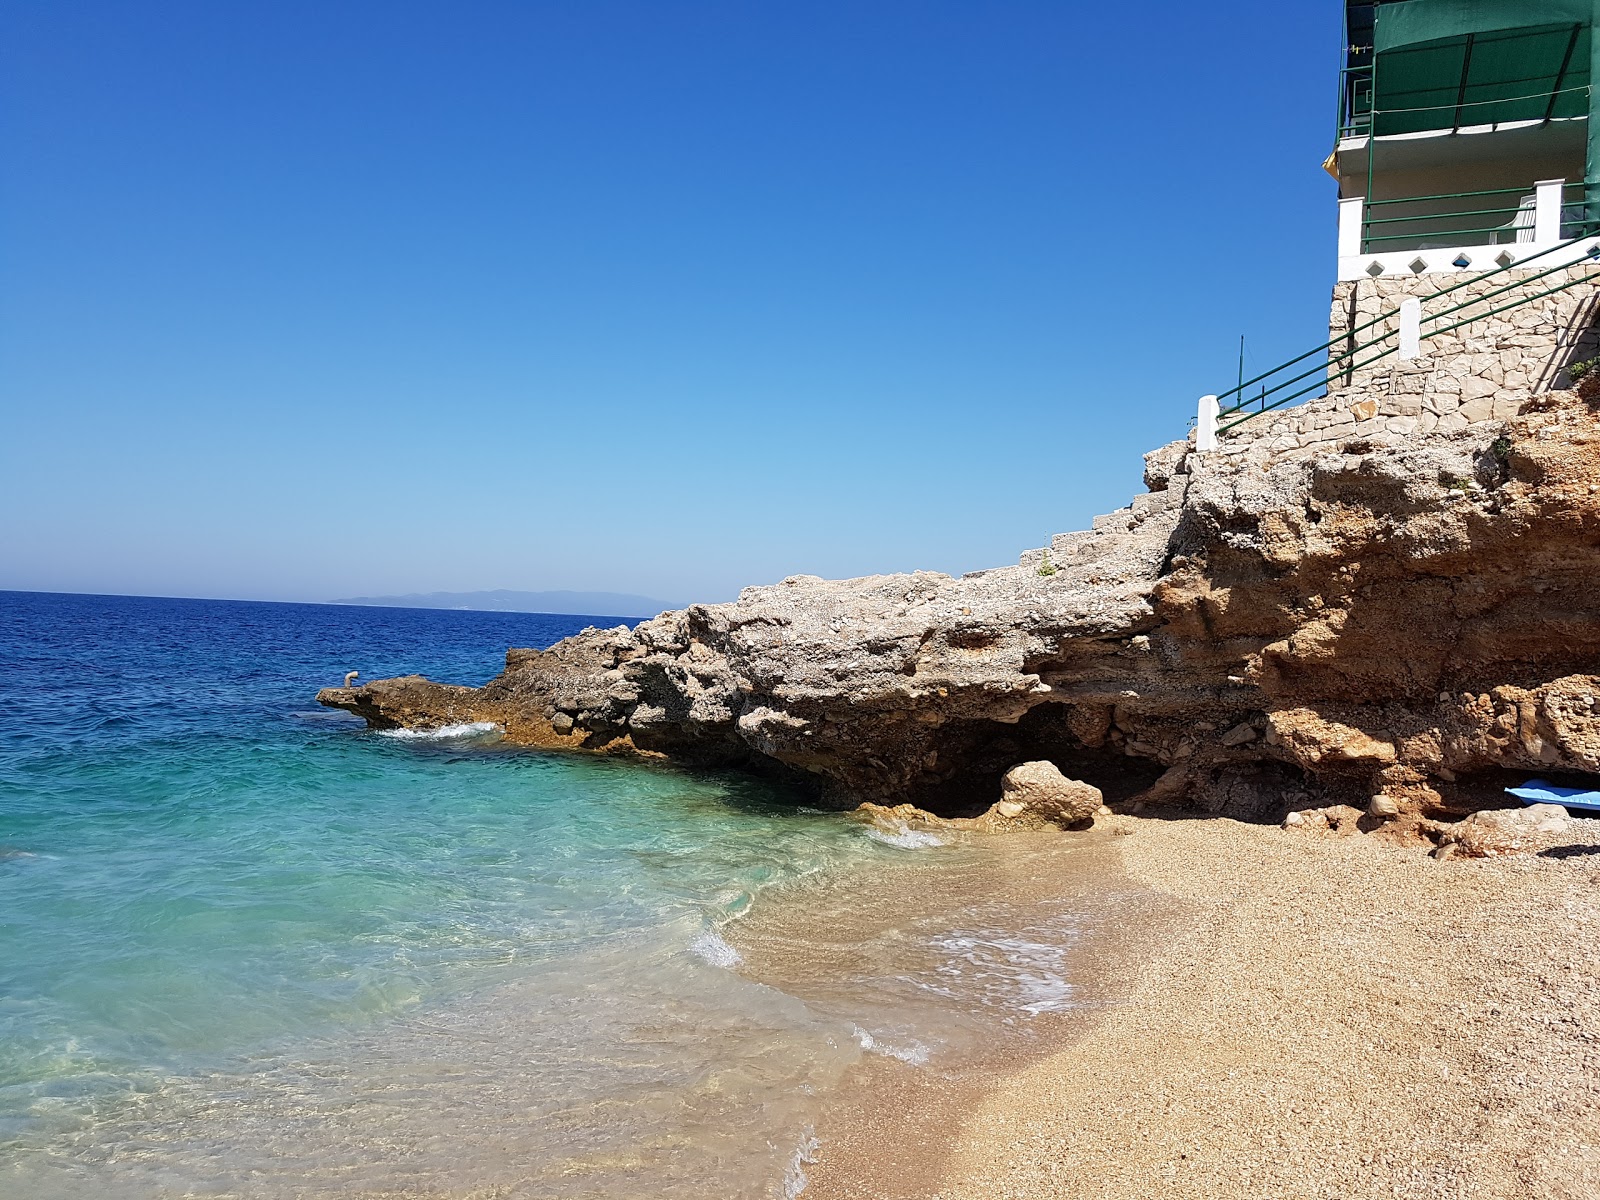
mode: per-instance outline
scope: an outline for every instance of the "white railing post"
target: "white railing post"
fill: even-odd
[[[1342,258],[1359,256],[1362,251],[1362,224],[1364,216],[1364,196],[1338,200],[1338,254]]]
[[[1200,398],[1198,405],[1196,433],[1196,451],[1202,453],[1216,450],[1219,404],[1218,397],[1214,395],[1207,395]]]
[[[1565,184],[1565,180],[1546,180],[1535,183],[1535,209],[1534,242],[1538,244],[1550,244],[1560,241],[1562,196]]]
[[[1420,353],[1420,336],[1421,302],[1419,298],[1409,298],[1401,302],[1399,313],[1399,356],[1401,360],[1410,361],[1416,359]]]

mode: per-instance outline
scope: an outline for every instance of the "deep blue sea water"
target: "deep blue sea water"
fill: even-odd
[[[604,618],[0,592],[0,1197],[333,1196],[779,1196],[797,1191],[818,1099],[874,1039],[842,1013],[748,977],[721,931],[767,891],[826,873],[877,871],[908,855],[840,816],[813,812],[763,782],[611,759],[510,749],[490,733],[444,738],[386,737],[312,703],[315,691],[358,669],[366,679],[413,672],[473,685],[493,676],[508,646],[544,646]],[[1048,1008],[1063,986],[1044,960],[960,931],[934,931],[927,944],[1021,987],[1023,1009]],[[945,996],[894,969],[901,990]]]

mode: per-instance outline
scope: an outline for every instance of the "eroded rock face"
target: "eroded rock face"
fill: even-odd
[[[912,803],[948,815],[979,815],[1001,798],[1002,777],[1016,765],[1045,759],[1118,801],[1134,798],[1275,821],[1288,811],[1345,804],[1365,813],[1374,794],[1391,800],[1397,822],[1463,814],[1495,801],[1509,772],[1600,772],[1600,425],[1573,393],[1550,393],[1510,420],[1427,437],[1355,436],[1321,453],[1284,460],[1195,455],[1181,442],[1148,456],[1151,492],[1082,533],[1056,537],[1047,570],[1038,550],[1016,565],[956,578],[928,572],[840,581],[801,576],[626,628],[587,631],[546,651],[511,650],[503,673],[480,690],[451,688],[410,678],[322,692],[318,699],[382,725],[494,720],[528,744],[672,755],[682,761],[763,767],[811,780],[834,802]]]

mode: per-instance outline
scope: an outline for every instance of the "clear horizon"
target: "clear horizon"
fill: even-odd
[[[230,596],[193,596],[152,593],[125,593],[79,592],[0,588],[0,595],[70,596],[91,599],[169,600],[207,602],[316,605],[342,607],[414,608],[429,611],[464,611],[555,616],[608,616],[650,618],[664,612],[687,606],[687,602],[649,598],[656,607],[650,612],[559,611],[540,609],[492,608],[473,608],[469,606],[417,605],[401,605],[394,601],[438,595],[443,593],[418,593],[387,596],[336,598],[317,600],[279,600]],[[629,593],[587,592],[554,589],[544,594],[555,595],[563,594],[628,598]],[[465,596],[494,594],[486,591],[459,593]]]
[[[1186,433],[1197,395],[1229,386],[1243,332],[1250,366],[1266,367],[1324,339],[1334,251],[1334,186],[1317,165],[1331,144],[1339,6],[1280,6],[1249,0],[1222,30],[1175,2],[1097,11],[1034,3],[823,5],[784,11],[723,3],[554,5],[304,4],[7,7],[0,46],[1,384],[7,436],[0,440],[0,589],[325,602],[329,597],[501,589],[608,591],[708,602],[800,572],[831,577],[998,566],[1139,492],[1142,452]]]

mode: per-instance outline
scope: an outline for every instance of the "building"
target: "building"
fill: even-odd
[[[1329,168],[1339,182],[1339,279],[1482,270],[1585,233],[1590,215],[1600,218],[1600,195],[1586,195],[1586,180],[1600,180],[1600,148],[1593,135],[1592,57],[1600,48],[1591,31],[1600,3],[1590,0],[1347,0],[1345,61],[1340,77],[1338,131]]]
[[[1600,97],[1590,80],[1600,75],[1599,0],[1344,0],[1345,25],[1334,148],[1323,165],[1338,182],[1337,268],[1327,343],[1218,395],[1201,398],[1197,422],[1197,449],[1231,454],[1310,455],[1349,436],[1445,433],[1513,416],[1530,396],[1568,383],[1568,366],[1600,354]]]

